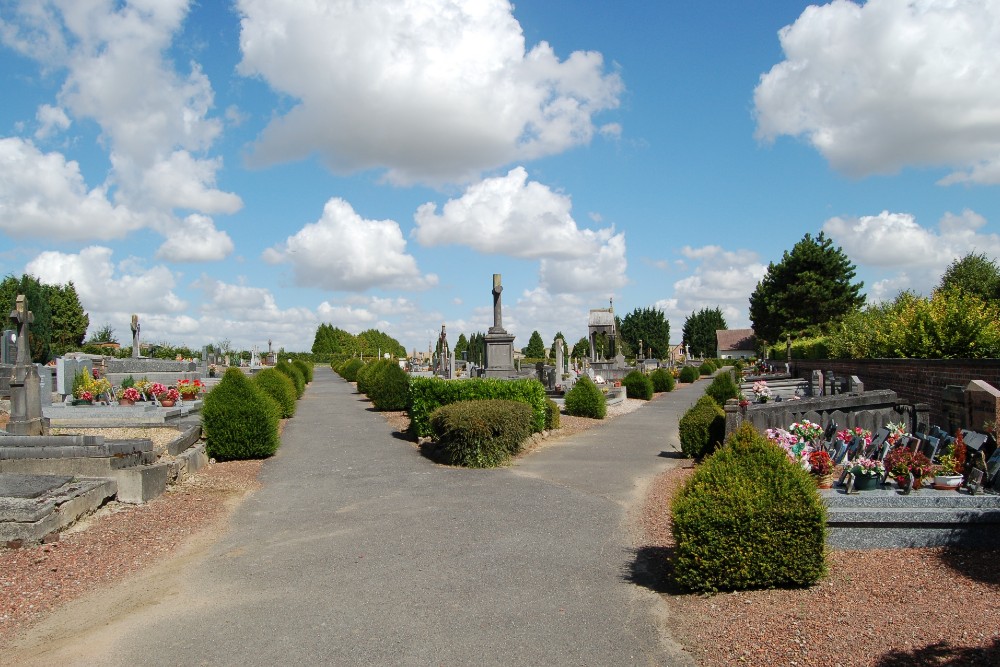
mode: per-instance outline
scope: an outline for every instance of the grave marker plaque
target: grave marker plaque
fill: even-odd
[[[984,432],[988,431],[987,424],[996,425],[1000,420],[1000,390],[981,380],[973,380],[965,387],[965,401],[967,412],[967,427],[973,430]]]

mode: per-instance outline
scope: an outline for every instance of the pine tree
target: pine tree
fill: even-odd
[[[704,308],[696,313],[694,311],[685,321],[683,328],[683,341],[690,346],[691,355],[703,355],[714,358],[717,350],[717,340],[716,331],[728,329],[724,316],[720,308],[709,309]]]
[[[527,358],[540,359],[545,357],[544,343],[538,331],[537,330],[532,332],[528,344],[525,348],[522,348],[522,352]]]
[[[669,322],[662,311],[654,307],[650,308],[637,309],[626,315],[619,325],[620,336],[625,345],[621,351],[625,354],[629,354],[633,350],[639,351],[640,339],[644,353],[651,353],[652,357],[662,359],[666,358],[669,352]]]
[[[73,282],[71,281],[65,285],[43,285],[50,306],[52,319],[51,352],[53,356],[60,356],[70,351],[79,349],[83,342],[90,323],[88,314],[83,309]]]

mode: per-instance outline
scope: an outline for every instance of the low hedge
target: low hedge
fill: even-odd
[[[545,402],[545,430],[554,430],[560,428],[560,410],[558,405],[551,399],[547,398]]]
[[[517,401],[485,399],[452,403],[436,409],[431,415],[429,421],[435,438],[434,453],[439,460],[448,464],[476,468],[494,467],[506,463],[512,456],[520,451],[523,443],[532,433],[533,411],[529,404]]]
[[[450,381],[439,378],[412,378],[410,382],[410,403],[408,409],[411,430],[416,436],[427,437],[433,435],[429,420],[431,413],[440,407],[461,401],[497,399],[518,401],[530,405],[533,415],[530,428],[535,432],[540,432],[546,428],[545,403],[546,398],[544,386],[536,379],[514,380],[504,380],[497,378],[472,378],[460,381]]]
[[[725,414],[722,408],[709,396],[702,396],[681,418],[679,422],[679,435],[682,452],[690,458],[701,459],[711,453],[725,439]]]
[[[338,372],[345,381],[350,382],[357,382],[357,374],[364,365],[364,362],[357,358],[351,358],[339,366]]]
[[[725,446],[699,466],[674,499],[671,510],[675,550],[673,576],[679,587],[694,591],[737,590],[812,585],[825,574],[826,512],[810,474],[789,460],[785,453],[746,423],[730,437]]]
[[[716,369],[715,365],[710,361],[705,361],[699,366],[698,371],[701,376],[711,375]]]
[[[654,392],[668,392],[673,391],[675,384],[675,380],[672,373],[668,370],[663,368],[658,368],[651,373],[650,378],[653,383]]]
[[[626,375],[622,380],[622,384],[626,389],[626,394],[627,398],[634,398],[644,400],[648,400],[652,399],[654,391],[652,380],[642,372],[637,370],[633,370]]]
[[[313,381],[313,372],[314,371],[313,364],[305,361],[299,358],[293,358],[291,364],[301,372],[307,384]]]
[[[727,400],[733,398],[738,398],[740,393],[740,389],[733,378],[731,372],[724,372],[715,376],[710,384],[705,390],[705,394],[712,397],[720,406],[724,406]]]
[[[275,369],[289,377],[294,383],[297,395],[298,399],[304,394],[305,386],[305,379],[302,373],[294,366],[286,361],[279,361],[274,367]]]
[[[218,461],[267,457],[273,455],[280,443],[278,429],[280,409],[277,403],[238,368],[232,367],[227,370],[218,384],[205,397],[201,411],[203,428],[206,439],[206,454]]]
[[[606,416],[607,406],[605,395],[593,382],[588,376],[584,375],[579,378],[574,385],[565,395],[565,405],[568,415],[598,419],[602,419]]]
[[[253,377],[253,381],[278,404],[281,418],[289,418],[293,416],[296,410],[297,392],[293,380],[286,375],[274,368],[267,368],[256,373]]]
[[[396,362],[388,361],[382,366],[374,369],[369,375],[369,390],[367,394],[377,411],[392,411],[405,410],[408,406],[410,397],[409,376]]]
[[[700,379],[701,375],[698,369],[692,366],[685,366],[680,370],[679,379],[681,383],[692,383]]]

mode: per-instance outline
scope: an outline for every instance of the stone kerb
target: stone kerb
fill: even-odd
[[[807,419],[825,426],[835,420],[839,428],[851,428],[858,426],[873,431],[887,423],[903,421],[910,432],[915,431],[918,424],[926,424],[928,420],[928,408],[924,405],[909,406],[901,403],[896,393],[889,390],[878,390],[856,395],[846,394],[750,405],[742,410],[735,399],[730,400],[725,407],[727,436],[744,421],[750,421],[756,429],[762,432],[769,428],[786,428],[792,423]]]

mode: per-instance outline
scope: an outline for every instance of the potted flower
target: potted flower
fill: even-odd
[[[194,400],[203,389],[205,385],[198,379],[182,379],[177,382],[177,390],[184,401],[185,400]]]
[[[958,441],[949,444],[945,454],[939,456],[939,463],[935,469],[934,478],[934,488],[941,490],[956,490],[961,486],[963,479],[964,460],[959,460],[959,458],[956,445]],[[962,458],[964,459],[964,452],[962,452]],[[962,444],[964,450],[964,440]]]
[[[804,419],[803,421],[794,423],[790,426],[789,431],[803,440],[808,443],[817,443],[823,440],[823,429],[820,425]]]
[[[889,451],[885,458],[885,467],[901,487],[906,487],[911,473],[914,479],[913,488],[918,489],[922,484],[924,479],[930,476],[933,472],[934,468],[929,459],[923,453],[915,452],[907,446],[899,446]]]
[[[156,397],[162,407],[173,407],[179,399],[180,395],[177,389],[173,388],[166,389],[162,384],[157,383],[153,386],[159,385],[163,390],[159,393],[156,394]]]
[[[771,397],[771,391],[765,380],[757,380],[752,386],[752,390],[759,403],[767,403]]]
[[[810,467],[810,472],[815,478],[818,487],[823,489],[832,488],[834,464],[829,454],[824,450],[814,450],[808,456],[808,460]]]
[[[121,393],[118,400],[119,405],[134,405],[135,402],[141,400],[141,395],[138,390],[131,386],[124,389]]]
[[[218,370],[217,371],[217,366],[214,364],[210,364],[208,367],[208,373],[209,377],[213,378],[216,377]]]
[[[884,463],[880,460],[868,458],[858,458],[851,466],[849,472],[854,475],[854,489],[859,491],[868,490],[872,490],[876,488],[880,479],[886,474],[886,469]]]

